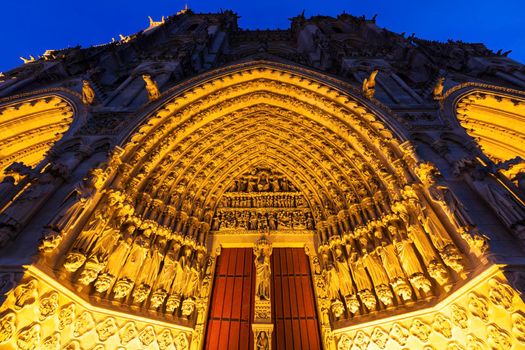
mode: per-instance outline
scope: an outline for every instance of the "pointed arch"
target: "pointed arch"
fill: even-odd
[[[467,83],[459,86],[447,92],[446,96],[449,102],[449,108],[452,107],[457,121],[478,144],[486,155],[495,162],[503,162],[518,157],[525,159],[525,92],[501,87],[474,83]]]
[[[258,62],[220,69],[205,75],[174,91],[168,91],[158,106],[135,131],[123,138],[122,146],[125,150],[123,158],[127,165],[120,183],[133,197],[145,191],[153,199],[158,191],[173,193],[178,189],[180,198],[174,205],[179,211],[185,202],[204,196],[202,206],[214,210],[218,200],[241,168],[239,163],[251,158],[270,157],[274,165],[291,176],[307,197],[312,210],[318,214],[318,222],[347,209],[367,197],[380,196],[394,201],[400,190],[410,179],[402,168],[402,154],[398,146],[405,138],[398,124],[384,117],[382,109],[361,98],[352,87],[340,81],[305,70],[268,62]],[[248,152],[254,148],[266,147],[264,152]]]
[[[0,174],[13,162],[20,162],[32,168],[42,161],[45,155],[52,147],[58,141],[70,130],[70,134],[82,121],[84,117],[79,115],[76,100],[80,98],[70,91],[65,92],[60,89],[46,91],[38,91],[31,93],[0,100]]]

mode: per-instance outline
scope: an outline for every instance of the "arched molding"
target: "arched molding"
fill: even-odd
[[[14,162],[22,162],[28,166],[33,167],[37,166],[54,146],[58,146],[61,140],[68,140],[85,121],[87,117],[87,111],[80,102],[81,97],[78,93],[64,89],[56,88],[11,96],[0,100],[0,143],[2,151],[0,155],[0,171],[5,169]]]
[[[477,83],[460,84],[446,92],[444,103],[445,114],[451,117],[453,123],[463,128],[469,136],[473,138],[491,160],[495,162],[507,161],[516,157],[525,158],[525,91],[518,90]]]
[[[162,107],[156,109],[152,114],[134,134],[127,137],[131,142],[121,144],[127,149],[122,159],[132,166],[128,175],[133,178],[135,187],[148,178],[148,171],[156,167],[166,154],[170,153],[178,142],[194,132],[201,132],[204,126],[219,118],[234,115],[238,117],[244,113],[243,109],[259,105],[295,113],[294,118],[302,116],[305,121],[314,121],[324,128],[332,130],[347,143],[354,145],[362,157],[378,171],[381,166],[388,170],[390,163],[398,158],[400,153],[396,146],[405,139],[398,134],[390,131],[397,129],[382,122],[387,118],[376,117],[377,107],[370,108],[371,104],[352,94],[346,93],[330,85],[336,82],[315,81],[297,72],[291,73],[281,67],[277,70],[274,63],[257,63],[253,64],[230,67],[222,75],[214,71],[214,80],[205,80],[206,76],[194,82],[194,86],[185,89],[169,99],[165,98]],[[388,162],[385,156],[380,153],[388,153]],[[317,74],[309,71],[311,75]]]
[[[202,90],[206,89],[214,82],[220,82],[226,79],[233,80],[238,76],[246,73],[254,75],[263,71],[271,71],[294,78],[301,84],[308,85],[312,88],[322,87],[335,96],[351,96],[352,100],[357,101],[380,119],[402,142],[407,139],[407,134],[402,125],[388,116],[392,111],[385,105],[375,99],[370,100],[363,98],[361,90],[335,76],[332,76],[325,72],[317,72],[309,68],[295,64],[291,65],[274,61],[260,60],[229,64],[220,68],[207,71],[194,77],[181,82],[174,87],[162,93],[159,99],[144,106],[138,113],[138,124],[132,124],[120,133],[118,144],[124,145],[137,129],[148,122],[154,116],[167,104],[180,97],[189,101],[191,96],[196,89]]]

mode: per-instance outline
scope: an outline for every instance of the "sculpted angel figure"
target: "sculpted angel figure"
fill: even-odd
[[[145,83],[145,87],[147,91],[149,101],[153,101],[158,99],[161,95],[161,94],[158,87],[156,82],[152,80],[151,76],[147,74],[143,74],[142,77]]]
[[[95,92],[87,80],[83,80],[82,93],[82,102],[87,105],[91,105],[93,103],[95,96]]]
[[[376,84],[375,80],[379,70],[376,69],[371,73],[369,77],[364,79],[362,89],[364,95],[369,99],[373,97],[375,93],[375,86]]]

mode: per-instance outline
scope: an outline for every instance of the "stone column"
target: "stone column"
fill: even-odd
[[[252,327],[254,338],[254,350],[271,350],[271,341],[273,330],[273,326],[271,314],[271,272],[270,259],[272,251],[271,244],[264,234],[255,244],[254,251],[255,259],[254,261],[256,269],[255,290],[254,320]]]

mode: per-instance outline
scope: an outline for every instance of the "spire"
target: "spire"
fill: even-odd
[[[186,2],[184,9],[180,10],[182,11],[177,12],[177,15],[181,15],[186,13],[191,10],[189,9],[191,8],[189,8],[187,3]]]

